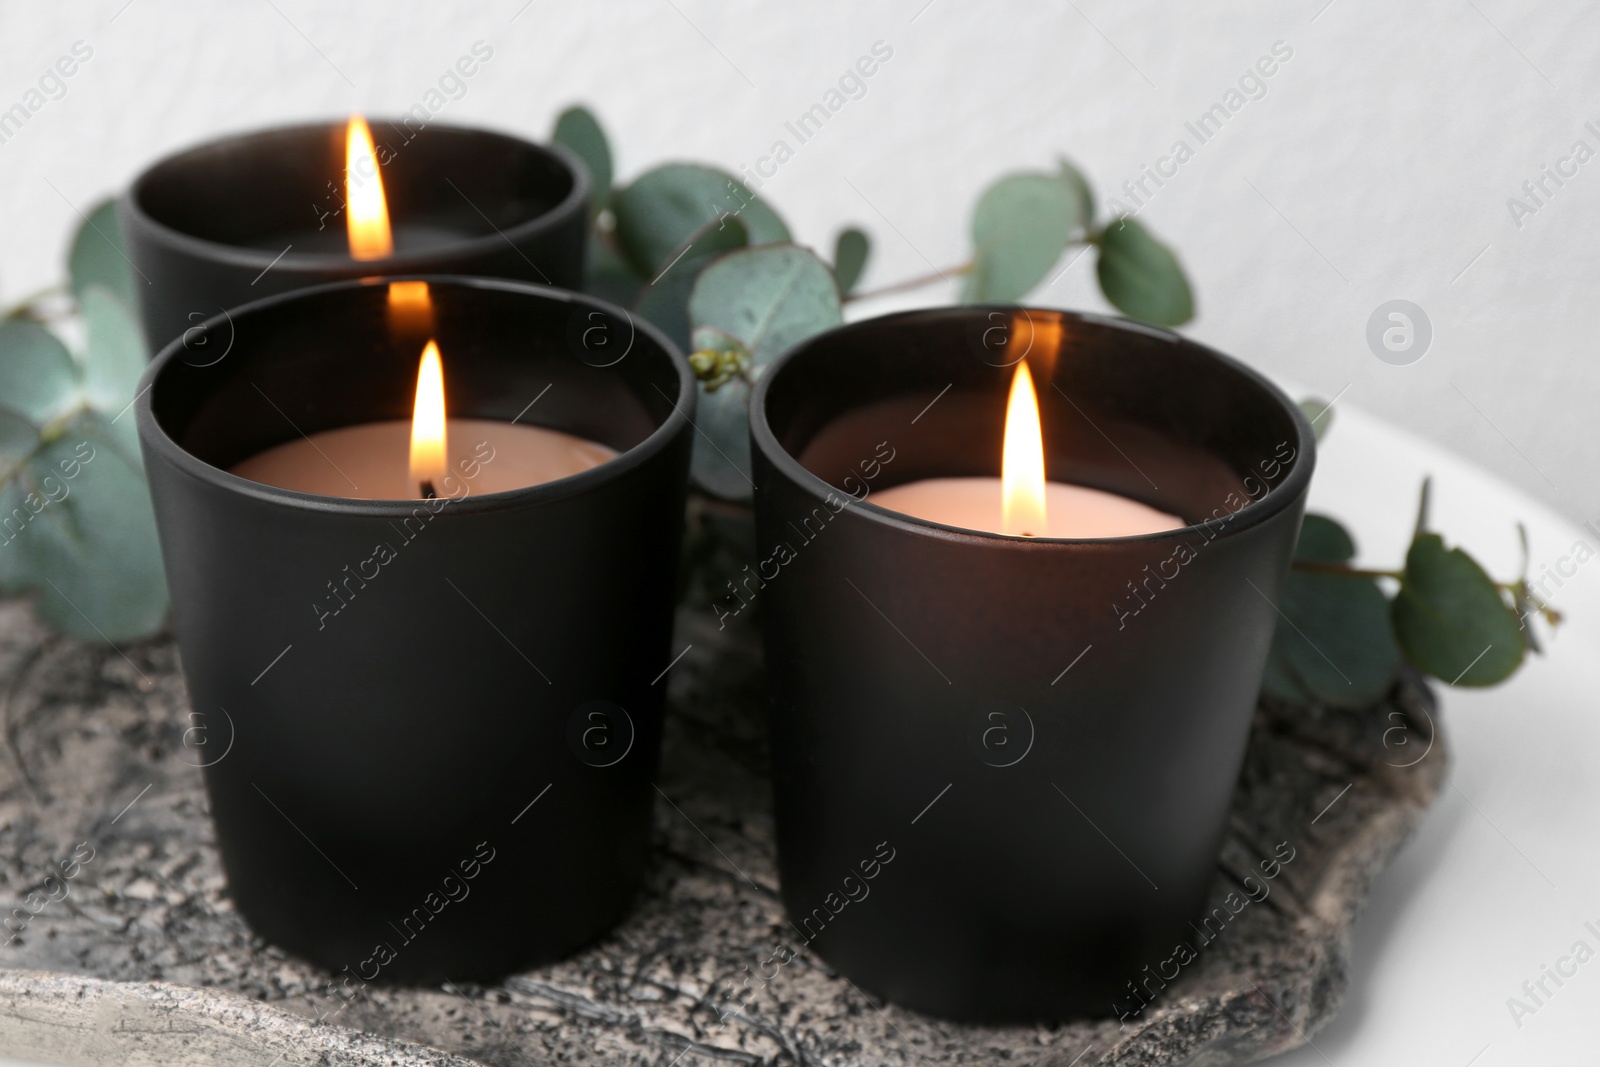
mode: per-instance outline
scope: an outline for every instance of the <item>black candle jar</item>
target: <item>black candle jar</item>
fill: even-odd
[[[451,415],[538,424],[608,444],[621,454],[580,474],[512,491],[474,495],[466,470],[445,477],[438,500],[350,500],[296,493],[228,474],[230,464],[305,433],[411,415],[419,347],[390,338],[384,282],[338,283],[248,304],[166,348],[148,369],[138,403],[138,427],[155,506],[183,662],[223,864],[237,909],[257,933],[293,952],[366,981],[490,977],[566,955],[605,931],[623,915],[644,871],[667,664],[696,382],[683,357],[661,334],[622,311],[578,295],[515,282],[429,278]]]
[[[582,283],[590,183],[582,164],[559,145],[541,146],[499,133],[430,123],[376,120],[371,124],[394,237],[394,254],[378,260],[357,261],[348,253],[345,214],[345,122],[279,128],[221,139],[168,157],[141,173],[119,203],[119,217],[136,270],[145,335],[153,351],[226,309],[289,290],[371,275],[453,274],[504,277],[575,289]]]
[[[1057,312],[965,307],[913,312],[843,326],[804,342],[775,365],[753,390],[752,419],[760,561],[745,591],[763,601],[782,894],[794,931],[854,982],[913,1009],[968,1021],[1031,1021],[1112,1013],[1181,942],[1194,947],[1221,841],[1314,463],[1312,432],[1297,408],[1259,374],[1177,335],[1117,320]],[[1016,360],[1042,322],[1059,323],[1060,351],[1027,354],[1039,388],[1049,477],[1130,496],[1191,523],[1171,532],[1102,540],[1035,539],[954,529],[875,507],[871,491],[927,477],[998,476],[1006,396]]]

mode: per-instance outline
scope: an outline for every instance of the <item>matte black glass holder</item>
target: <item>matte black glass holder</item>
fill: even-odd
[[[1297,407],[1257,372],[1178,335],[1115,319],[1050,311],[971,307],[908,312],[842,326],[804,342],[774,365],[753,390],[752,429],[763,629],[770,696],[776,819],[783,900],[794,932],[855,983],[905,1006],[954,1019],[1007,1023],[1109,1014],[1181,940],[1193,945],[1218,856],[1314,464],[1314,436]],[[1060,324],[1060,351],[1031,350],[1051,478],[1120,493],[1182,517],[1191,525],[1170,532],[1103,540],[1024,538],[949,528],[876,507],[874,490],[935,476],[998,476],[1007,390],[1028,332],[1047,319]]]
[[[493,977],[565,956],[608,930],[627,910],[645,868],[665,686],[652,684],[668,664],[696,382],[683,356],[652,327],[585,296],[504,280],[429,278],[451,416],[534,423],[608,444],[620,455],[583,473],[511,491],[477,494],[459,472],[445,478],[437,500],[374,501],[311,496],[228,474],[231,464],[306,433],[411,415],[420,346],[391,337],[384,282],[339,283],[270,298],[232,311],[158,354],[144,379],[137,415],[195,726],[205,730],[204,774],[230,894],[242,916],[260,936],[316,963],[369,980],[429,981]]]

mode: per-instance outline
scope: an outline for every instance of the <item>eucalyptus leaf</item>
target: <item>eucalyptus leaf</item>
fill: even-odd
[[[751,470],[748,410],[750,387],[744,380],[736,379],[724,384],[713,392],[702,391],[698,399],[695,422],[697,431],[692,454],[691,477],[695,486],[704,492],[726,500],[748,502],[753,498],[754,486]]]
[[[689,350],[691,329],[688,301],[697,277],[703,268],[718,255],[747,245],[749,232],[738,218],[712,219],[691,237],[686,248],[680,250],[652,284],[641,289],[634,303],[634,309],[664,331],[681,349]]]
[[[1318,698],[1299,678],[1290,665],[1287,654],[1288,642],[1280,636],[1285,627],[1281,620],[1274,635],[1263,677],[1262,687],[1265,692],[1287,702],[1300,705],[1309,705],[1317,702]]]
[[[1316,440],[1320,442],[1331,428],[1334,420],[1334,412],[1330,404],[1316,397],[1307,397],[1298,402],[1298,406],[1310,424]]]
[[[19,488],[43,504],[4,552],[16,547],[25,555],[30,584],[39,589],[38,611],[47,622],[67,633],[88,640],[119,641],[151,635],[165,620],[168,600],[151,502],[142,472],[105,439],[96,419],[87,416],[31,459],[19,478]]]
[[[91,284],[103,287],[120,298],[129,306],[136,306],[136,285],[140,281],[126,253],[126,245],[116,214],[115,201],[107,200],[97,205],[75,233],[68,256],[68,267],[72,288],[80,298]]]
[[[984,190],[975,208],[972,221],[974,262],[965,284],[962,299],[970,303],[1009,303],[1018,301],[1041,281],[1064,252],[1074,229],[1081,223],[1079,195],[1056,175],[1023,173],[1004,176]]]
[[[33,422],[20,413],[0,406],[0,485],[11,478],[20,464],[36,450],[40,440],[40,432]]]
[[[836,238],[834,260],[834,271],[841,294],[848,294],[853,290],[863,274],[870,252],[870,242],[868,236],[861,230],[853,227],[842,230]]]
[[[1077,167],[1062,156],[1058,161],[1058,176],[1072,191],[1078,203],[1078,211],[1080,223],[1086,229],[1093,225],[1095,212],[1092,189],[1087,179]]]
[[[1176,326],[1188,321],[1194,312],[1190,286],[1174,254],[1151,235],[1136,219],[1128,217],[1111,224],[1100,234],[1097,272],[1101,287],[1108,300],[1128,317],[1161,326]]]
[[[742,341],[751,355],[751,376],[757,376],[776,356],[802,340],[842,322],[840,297],[832,270],[808,250],[785,243],[735,251],[718,258],[699,275],[689,301],[690,318],[697,331],[710,327]],[[714,392],[702,394],[697,421],[699,430],[692,470],[696,482],[710,493],[730,499],[749,499],[751,494],[748,417],[748,387],[741,381],[733,381]]]
[[[608,238],[591,233],[588,242],[587,264],[584,292],[623,307],[633,306],[644,287],[644,282],[617,252]]]
[[[1343,708],[1365,707],[1380,699],[1390,686],[1401,659],[1389,621],[1389,603],[1374,579],[1361,575],[1292,570],[1286,583],[1264,683],[1269,692],[1291,701],[1320,703]],[[1356,554],[1353,539],[1339,523],[1322,515],[1308,514],[1303,523],[1295,555],[1296,560],[1329,564],[1345,563]]]
[[[0,483],[0,593],[15,594],[26,591],[34,581],[32,561],[20,546],[20,540],[33,516],[29,501],[19,479],[13,477]]]
[[[726,254],[710,265],[698,278],[690,300],[690,315],[695,326],[713,326],[745,343],[758,367],[771,362],[777,355],[806,338],[842,322],[842,310],[836,282],[830,269],[809,250],[790,244],[755,247]]]
[[[1390,610],[1395,632],[1407,657],[1419,668],[1453,685],[1488,686],[1508,678],[1521,665],[1526,647],[1520,620],[1505,602],[1498,587],[1475,560],[1459,548],[1447,548],[1438,533],[1421,533],[1414,539],[1407,555],[1404,578]]]
[[[1356,553],[1355,544],[1350,534],[1336,519],[1315,513],[1307,513],[1303,519],[1294,558],[1298,561],[1309,561],[1335,563],[1343,563],[1353,559]]]
[[[713,221],[737,217],[746,229],[751,245],[788,241],[791,235],[776,213],[735,178],[715,168],[689,164],[667,164],[652,169],[627,186],[614,191],[612,209],[616,219],[615,235],[619,251],[638,275],[653,282],[687,243]]]
[[[109,290],[95,284],[85,288],[80,299],[87,335],[84,357],[84,393],[88,402],[95,410],[114,416],[119,415],[134,398],[138,382],[147,364],[147,354],[142,334],[129,308]]]
[[[1420,537],[1428,530],[1431,504],[1431,476],[1424,478],[1419,496],[1417,512],[1414,526],[1413,539]]]
[[[554,128],[552,140],[569,149],[583,161],[589,172],[593,187],[591,204],[596,211],[607,205],[613,174],[613,165],[611,151],[603,129],[593,114],[581,106],[574,106],[563,111],[558,118]]]
[[[0,403],[40,425],[69,405],[77,392],[77,366],[68,350],[54,334],[38,323],[22,319],[0,320]]]

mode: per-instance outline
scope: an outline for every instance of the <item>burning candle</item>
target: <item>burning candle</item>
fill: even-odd
[[[920,1011],[993,1025],[1102,1014],[1186,939],[1217,878],[1217,861],[1312,471],[1313,434],[1292,401],[1247,367],[1176,335],[1130,323],[1056,311],[963,307],[920,311],[855,322],[807,339],[766,370],[751,393],[751,437],[759,561],[737,589],[762,603],[781,896],[795,936],[862,989]]]
[[[261,483],[310,494],[368,500],[435,498],[446,475],[473,470],[472,493],[494,493],[535,485],[585,471],[618,455],[610,446],[559,430],[487,419],[447,418],[442,360],[438,344],[430,338],[419,362],[412,421],[385,420],[320,431],[268,448],[230,467],[230,472]],[[389,311],[391,326],[398,330],[419,318],[418,301],[428,301],[426,282],[390,282]],[[406,294],[397,300],[396,289]]]
[[[372,279],[275,295],[206,321],[201,351],[174,340],[153,360],[135,406],[192,708],[232,740],[204,774],[224,870],[237,911],[258,936],[338,972],[418,983],[492,978],[559,958],[595,940],[628,910],[645,871],[668,666],[696,381],[684,358],[650,325],[582,295],[498,279]]]
[[[412,421],[388,420],[330,429],[276,445],[231,467],[231,472],[262,483],[311,494],[374,500],[438,497],[443,477],[455,471],[474,470],[473,493],[505,491],[577,474],[616,456],[615,450],[597,442],[550,429],[482,419],[447,419],[442,358],[437,341],[428,337],[419,362]],[[345,236],[352,258],[376,260],[393,254],[392,230],[370,131],[359,115],[351,120],[347,134],[347,174],[349,178]],[[434,332],[435,317],[427,281],[399,280],[388,284],[386,311],[390,336],[402,340]]]
[[[590,184],[581,163],[559,146],[539,146],[498,133],[403,120],[368,122],[356,115],[346,122],[275,129],[222,139],[160,160],[138,177],[118,205],[130,259],[147,283],[138,286],[141,315],[152,352],[178,336],[193,336],[200,323],[233,307],[278,293],[332,281],[377,275],[443,274],[505,277],[576,289],[582,283]]]

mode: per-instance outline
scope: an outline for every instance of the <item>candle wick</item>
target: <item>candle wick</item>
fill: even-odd
[[[433,499],[437,498],[437,493],[431,480],[425,479],[420,482],[421,495],[423,499]]]

